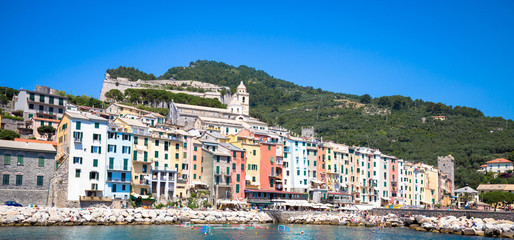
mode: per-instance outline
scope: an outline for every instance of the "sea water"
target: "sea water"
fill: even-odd
[[[296,240],[305,239],[318,239],[322,240],[333,239],[356,239],[365,240],[398,239],[410,239],[408,240],[425,239],[457,240],[464,239],[493,239],[482,237],[472,237],[437,233],[423,232],[402,228],[387,228],[381,230],[377,228],[355,227],[324,225],[305,225],[285,224],[289,228],[291,232],[282,232],[278,230],[278,224],[265,224],[263,229],[225,229],[220,225],[210,225],[215,226],[210,234],[205,235],[200,230],[200,226],[193,229],[171,225],[134,225],[112,226],[74,226],[36,227],[0,227],[0,239],[59,239],[110,240],[141,239],[193,239],[197,240],[240,239],[248,240],[253,239],[292,239]]]

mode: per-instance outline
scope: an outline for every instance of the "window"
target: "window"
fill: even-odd
[[[45,164],[44,157],[39,157],[38,160],[38,167],[44,167],[44,162]]]
[[[63,103],[64,99],[63,98],[59,98],[59,105],[63,106],[64,104]]]
[[[37,176],[37,186],[43,186],[43,176]]]
[[[176,153],[175,156],[176,159],[179,159],[179,153]]]
[[[241,158],[245,159],[244,158],[244,152],[241,152]]]
[[[168,160],[168,154],[166,152],[164,155],[164,159],[167,160]]]
[[[20,165],[18,166],[23,165],[24,165],[24,160],[22,155],[18,155],[17,158],[17,165]]]
[[[29,109],[34,109],[34,104],[29,104]]]
[[[144,154],[144,161],[146,162],[148,159],[148,152],[145,151]]]
[[[101,135],[99,134],[93,134],[93,140],[96,141],[94,140],[101,141]]]
[[[160,162],[154,162],[154,165],[156,169],[158,169],[159,163]]]
[[[138,137],[136,136],[134,136],[134,144],[138,144]]]
[[[53,96],[49,96],[49,102],[50,104],[54,104],[54,97]]]
[[[194,146],[194,151],[197,151],[197,146]]]
[[[44,103],[45,101],[45,96],[44,95],[40,95],[40,102]]]
[[[23,179],[23,175],[16,175],[16,185],[18,186],[22,185]]]
[[[59,113],[63,113],[65,111],[61,108],[59,108],[58,111]]]
[[[76,130],[80,130],[81,128],[81,122],[76,122]]]
[[[155,140],[155,146],[159,146],[159,140]]]
[[[159,152],[157,151],[155,151],[154,156],[156,158],[160,157],[159,156]]]
[[[178,151],[179,147],[179,145],[178,142],[175,146],[175,150],[176,148]]]
[[[98,167],[98,159],[93,159],[93,167]]]
[[[124,159],[123,168],[123,170],[128,170],[128,159]]]
[[[35,101],[35,97],[34,93],[30,93],[30,97],[29,95],[30,100]]]
[[[216,174],[219,174],[219,166],[216,166]]]
[[[226,171],[227,169],[226,174],[228,175],[231,174],[229,173],[230,169],[229,167],[226,167]]]
[[[95,128],[98,129],[99,129],[100,124],[99,123],[95,123]]]
[[[197,159],[196,155],[193,155],[193,161],[196,161]]]
[[[241,170],[244,171],[245,170],[244,167],[246,165],[242,164],[241,165]]]
[[[236,184],[236,193],[239,193],[240,189],[239,191],[239,184]]]
[[[44,110],[44,106],[40,105],[39,108],[40,111],[43,111]]]
[[[54,108],[53,107],[49,107],[49,110],[50,114],[53,114]],[[50,124],[51,124],[51,123],[50,122]]]
[[[10,163],[11,156],[9,155],[4,155],[4,163],[5,165],[9,165]]]
[[[75,177],[78,178],[80,178],[81,172],[81,170],[80,169],[76,169],[75,173]]]
[[[4,174],[2,180],[3,180],[2,183],[4,185],[9,185],[10,177],[10,175],[6,174]]]
[[[144,138],[144,145],[147,146],[148,146],[148,138]]]

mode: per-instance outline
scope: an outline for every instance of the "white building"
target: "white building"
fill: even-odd
[[[288,138],[284,138],[285,142],[284,149],[284,158],[283,158],[285,174],[283,175],[284,183],[284,191],[290,191],[306,193],[309,185],[308,173],[307,164],[307,157],[306,153],[307,149],[306,145],[306,141],[300,138],[294,137],[290,137]]]
[[[58,149],[59,152],[64,151],[68,151],[68,158],[69,163],[68,176],[68,201],[75,201],[94,200],[90,197],[100,197],[104,196],[105,185],[106,181],[106,173],[107,131],[107,120],[89,113],[67,111],[65,114],[59,126],[60,133],[58,133],[59,139],[59,148],[65,147],[69,149]]]
[[[24,119],[27,120],[32,119],[32,117],[36,117],[52,119],[61,119],[65,111],[67,103],[67,98],[59,95],[54,94],[55,90],[42,86],[37,86],[35,91],[21,89],[18,95],[14,99],[14,110],[22,110]]]
[[[512,161],[502,158],[497,158],[499,159],[496,159],[486,162],[487,167],[486,170],[488,172],[503,173],[508,171],[509,170],[513,170],[513,166]]]

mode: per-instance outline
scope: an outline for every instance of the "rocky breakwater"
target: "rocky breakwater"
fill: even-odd
[[[296,224],[321,224],[338,225],[359,226],[363,226],[372,227],[379,226],[398,227],[403,226],[403,221],[395,215],[392,214],[384,216],[377,216],[349,213],[318,213],[314,212],[301,215],[289,217],[286,222]]]
[[[461,235],[480,236],[514,238],[514,222],[506,220],[497,220],[490,218],[472,218],[448,216],[440,217],[429,217],[418,215],[406,218],[403,219],[406,227],[420,231],[427,231]]]
[[[514,222],[506,220],[497,220],[490,218],[472,218],[448,216],[440,217],[430,217],[419,215],[408,217],[399,217],[393,214],[383,215],[385,216],[367,215],[356,213],[317,213],[313,212],[290,217],[285,222],[296,224],[321,224],[340,225],[355,226],[378,227],[407,227],[419,231],[428,231],[438,233],[442,233],[462,235],[495,237],[514,238]]]
[[[142,224],[177,224],[187,222],[195,224],[222,224],[263,223],[272,222],[272,218],[265,213],[261,212],[252,212],[240,211],[236,212],[228,211],[184,211],[173,209],[167,209],[163,210],[155,209],[150,210],[144,209],[115,209],[93,208],[89,209],[67,208],[40,208],[14,207],[0,206],[0,226],[64,226],[87,225],[111,225]]]

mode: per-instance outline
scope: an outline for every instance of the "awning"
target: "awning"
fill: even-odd
[[[282,180],[278,179],[276,179],[275,182],[282,182]]]
[[[260,185],[259,182],[252,182],[251,185],[258,186]]]
[[[200,181],[193,181],[192,184],[195,185],[202,185],[207,186],[209,185],[205,183]]]
[[[341,182],[340,187],[346,188],[347,186],[347,184],[343,183],[342,184]]]
[[[249,175],[246,175],[245,178],[246,181],[251,181],[252,179],[253,178]]]
[[[380,198],[387,201],[392,200],[390,198],[386,197],[382,197]]]
[[[430,204],[428,205],[432,204],[433,204],[433,203],[425,201],[421,201],[422,204]]]
[[[315,179],[311,179],[311,182],[318,183],[316,184],[321,184],[325,182],[323,182]]]

